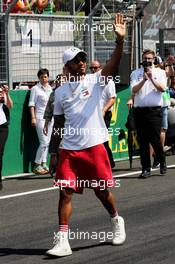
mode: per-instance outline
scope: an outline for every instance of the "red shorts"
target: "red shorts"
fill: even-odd
[[[55,186],[59,186],[61,188],[70,188],[75,191],[73,192],[82,193],[84,187],[89,188],[93,188],[93,189],[97,188],[103,190],[109,187],[113,187],[114,185],[111,168],[108,156],[105,148],[103,144],[101,144],[82,150],[68,150],[62,149],[60,153],[58,166],[57,168],[55,182]]]

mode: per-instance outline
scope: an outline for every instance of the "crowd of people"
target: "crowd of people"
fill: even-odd
[[[13,3],[15,2],[12,0],[4,0],[3,3],[3,12],[6,12],[7,8],[11,8],[10,12],[13,13],[26,13],[31,14],[29,13],[40,14],[52,14],[52,13],[57,11],[59,8],[60,1],[58,0],[18,0],[15,5]],[[12,5],[14,6],[11,6]]]

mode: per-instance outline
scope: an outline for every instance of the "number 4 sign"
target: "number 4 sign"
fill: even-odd
[[[27,23],[23,26],[21,27],[22,43],[22,53],[25,54],[37,54],[39,53],[40,37],[40,32],[39,25],[38,21],[29,20],[31,21],[27,21]]]

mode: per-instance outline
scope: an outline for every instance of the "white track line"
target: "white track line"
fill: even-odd
[[[58,187],[51,187],[49,188],[41,189],[29,191],[20,193],[12,194],[8,195],[0,196],[0,200],[5,199],[12,198],[16,197],[23,196],[35,193],[38,193],[47,191],[59,189]]]
[[[36,174],[32,173],[23,173],[19,174],[15,174],[7,176],[3,176],[2,178],[3,180],[14,179],[12,178],[16,179],[15,178],[25,177],[36,176]]]
[[[48,188],[47,188],[35,190],[19,193],[13,194],[8,195],[0,196],[0,200],[1,200],[17,197],[23,196],[31,194],[43,192],[59,189],[59,187],[50,187]],[[136,175],[142,172],[140,171],[134,171],[136,172],[124,173],[126,174],[113,175],[113,178],[120,178],[133,175]],[[166,167],[171,168],[175,167],[175,165],[170,165]],[[154,169],[151,171],[160,170],[158,169]]]
[[[132,175],[139,174],[142,172],[141,169],[140,171],[136,171],[128,173],[116,175],[113,175],[113,178],[120,178]],[[175,164],[171,165],[168,165],[167,168],[171,168],[175,167]],[[151,169],[151,171],[155,171],[160,169],[158,168],[154,168],[156,169]]]

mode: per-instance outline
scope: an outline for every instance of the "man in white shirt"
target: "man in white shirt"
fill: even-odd
[[[166,90],[166,86],[167,80],[165,71],[159,68],[155,68],[153,63],[154,61],[155,55],[154,51],[150,50],[144,50],[142,56],[142,68],[136,70],[131,73],[131,80],[130,84],[133,97],[134,95],[135,120],[138,138],[139,143],[140,147],[140,156],[142,168],[142,172],[139,178],[146,178],[151,176],[151,171],[150,149],[149,145],[151,144],[155,152],[157,158],[160,163],[160,173],[165,175],[166,171],[165,154],[164,155],[163,147],[160,140],[160,135],[162,119],[163,92]]]
[[[8,129],[10,118],[10,113],[9,108],[10,110],[13,106],[13,102],[9,94],[9,90],[7,85],[1,85],[0,88],[0,191],[3,187],[2,182],[2,175],[3,157],[5,145],[8,137]]]
[[[115,84],[113,80],[110,80],[103,90],[103,91],[100,102],[105,122],[107,129],[110,127],[110,121],[111,123],[113,105],[115,104],[116,97]],[[113,157],[112,152],[109,146],[109,142],[107,141],[103,143],[105,144],[104,145],[108,154],[108,155],[110,162],[111,168],[113,168],[115,167],[115,163]],[[97,61],[92,61],[90,67],[91,73],[95,73],[101,70],[102,68],[102,67],[99,61],[95,60]]]
[[[118,44],[112,55],[111,59],[105,66],[100,73],[85,75],[86,71],[86,53],[77,48],[73,47],[65,51],[63,57],[63,61],[68,69],[69,74],[69,80],[58,89],[55,94],[55,105],[54,109],[55,121],[64,114],[65,119],[64,128],[59,131],[63,134],[63,138],[60,144],[60,157],[57,169],[55,185],[60,186],[59,217],[59,231],[56,237],[56,243],[54,247],[46,252],[48,255],[61,256],[71,255],[72,253],[68,240],[68,226],[72,209],[72,196],[74,192],[83,193],[83,187],[89,187],[93,189],[95,194],[100,200],[108,212],[111,217],[111,221],[113,229],[113,237],[112,242],[115,246],[123,244],[126,238],[124,220],[118,213],[115,204],[115,200],[113,194],[106,188],[114,186],[113,179],[109,160],[105,149],[103,143],[108,140],[108,132],[103,117],[100,105],[100,99],[108,77],[114,75],[116,67],[119,65],[123,49],[123,44],[125,32],[125,24],[123,20],[123,15],[117,13],[114,25],[115,33],[118,38]],[[99,185],[103,181],[103,187]]]

